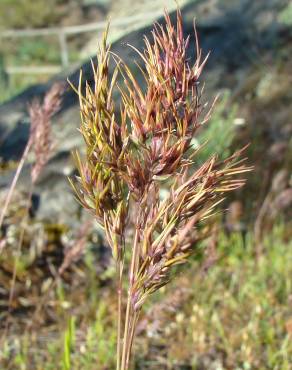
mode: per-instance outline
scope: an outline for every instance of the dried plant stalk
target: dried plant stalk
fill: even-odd
[[[9,194],[6,201],[5,206],[8,207],[9,202],[21,171],[27,157],[28,153],[32,150],[35,156],[31,171],[31,183],[25,209],[24,220],[28,217],[29,209],[30,208],[34,185],[48,161],[50,157],[53,145],[53,141],[51,133],[51,117],[60,109],[61,103],[61,99],[64,89],[64,87],[60,84],[54,84],[45,96],[42,105],[39,100],[34,100],[28,108],[31,122],[29,139],[19,164],[12,184],[9,190]],[[13,300],[17,269],[17,264],[21,255],[21,251],[24,235],[24,227],[21,227],[20,236],[18,242],[16,256],[14,264],[8,305],[10,309]],[[0,221],[0,228],[5,214],[6,208],[4,206]]]
[[[85,93],[81,90],[82,78],[81,73],[79,87],[75,90],[79,96],[81,117],[81,131],[88,151],[84,160],[75,154],[79,175],[72,183],[78,199],[82,206],[90,210],[103,228],[117,266],[119,316],[118,314],[117,370],[128,370],[135,332],[141,309],[147,297],[169,282],[174,265],[183,264],[196,249],[198,242],[206,237],[205,220],[213,214],[215,208],[223,199],[223,194],[241,187],[245,181],[235,176],[250,170],[240,160],[242,149],[223,162],[218,161],[216,153],[200,167],[196,168],[197,149],[193,149],[192,142],[198,128],[208,120],[210,111],[203,115],[199,79],[208,57],[203,59],[196,32],[196,59],[193,65],[189,64],[187,54],[190,38],[184,39],[181,14],[178,9],[176,27],[172,25],[169,15],[165,13],[166,27],[155,24],[151,42],[146,36],[144,53],[137,50],[145,67],[141,68],[146,84],[145,92],[139,85],[128,66],[117,56],[113,56],[116,62],[116,68],[110,80],[109,76],[110,48],[106,44],[106,33],[98,51],[96,67],[92,62],[95,83],[93,89],[86,82]],[[124,314],[121,297],[124,265],[124,256],[126,252],[131,255],[128,276],[127,304]],[[119,117],[115,113],[113,90],[118,87],[122,100]],[[160,191],[165,181],[169,186],[169,195],[161,201]],[[133,240],[126,240],[127,231],[130,227],[135,229]],[[117,78],[119,74],[124,78],[124,87],[117,86]],[[124,315],[124,332],[120,331]]]
[[[7,210],[24,165],[30,151],[34,151],[34,161],[31,172],[32,188],[48,161],[50,157],[53,145],[52,146],[51,127],[51,118],[60,108],[62,95],[64,91],[64,86],[56,82],[47,93],[44,98],[43,105],[38,100],[34,100],[28,109],[31,123],[29,138],[21,158],[19,162],[13,179],[0,214],[0,229],[1,229]],[[30,200],[32,192],[31,188],[28,203],[28,208],[30,205]],[[0,254],[3,247],[1,245],[0,250]]]

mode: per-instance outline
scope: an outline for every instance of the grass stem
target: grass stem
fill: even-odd
[[[117,364],[116,369],[118,370],[120,369],[121,353],[121,342],[122,322],[122,287],[123,267],[123,262],[121,261],[117,261],[117,267],[116,265],[118,284],[117,290],[118,302],[118,318],[117,339]]]
[[[7,211],[8,206],[10,202],[14,191],[21,172],[23,168],[25,161],[30,150],[31,144],[31,143],[30,139],[25,148],[19,163],[15,174],[13,180],[11,184],[4,204],[2,210],[0,217],[0,229],[2,225]]]
[[[130,314],[131,312],[131,308],[132,304],[131,300],[132,296],[132,290],[134,279],[135,268],[137,255],[138,255],[138,228],[136,228],[134,243],[132,256],[131,261],[131,265],[129,277],[129,282],[128,295],[126,313],[124,330],[123,345],[122,359],[121,368],[120,370],[127,370],[128,368],[127,359],[130,355],[129,350],[130,352],[130,348],[129,335],[132,322],[132,318]]]

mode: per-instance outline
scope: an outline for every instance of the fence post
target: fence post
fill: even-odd
[[[12,39],[26,37],[30,37],[54,35],[58,39],[60,48],[60,57],[63,69],[69,66],[69,62],[70,57],[67,39],[68,35],[74,35],[87,32],[93,32],[104,30],[107,25],[108,21],[102,21],[81,25],[64,27],[60,28],[56,27],[50,28],[33,29],[15,30],[6,30],[0,32],[0,41],[5,38]],[[140,21],[144,21],[149,18],[161,16],[161,10],[147,13],[135,15],[117,19],[112,22],[111,25],[119,29],[127,26],[130,24],[134,25]],[[21,68],[5,66],[6,71],[9,69],[8,75],[16,73],[26,73],[26,67]],[[41,73],[41,70],[37,67],[30,69],[30,73]],[[47,65],[44,70],[48,70]],[[48,67],[51,71],[51,66]]]
[[[61,56],[61,60],[63,68],[68,67],[69,63],[69,59],[68,50],[67,44],[66,35],[64,31],[60,31],[59,35],[59,39]]]

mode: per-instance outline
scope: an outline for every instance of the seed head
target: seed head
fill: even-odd
[[[42,105],[39,100],[34,100],[29,107],[29,112],[31,124],[30,129],[30,135],[29,139],[35,157],[35,161],[31,173],[32,182],[35,183],[40,174],[47,163],[52,152],[53,144],[51,130],[51,118],[60,108],[62,99],[61,98],[65,88],[60,84],[54,84],[45,96],[43,103]]]
[[[76,155],[79,177],[72,183],[81,204],[93,212],[97,220],[104,228],[115,258],[121,258],[127,227],[134,223],[136,235],[133,245],[130,279],[130,291],[133,310],[138,312],[148,295],[167,283],[171,277],[170,272],[173,266],[186,262],[187,258],[195,251],[199,241],[206,237],[205,221],[214,213],[216,207],[224,198],[224,193],[240,188],[245,181],[235,176],[251,169],[245,166],[240,159],[243,150],[238,151],[224,161],[218,161],[216,153],[201,166],[196,166],[197,148],[193,148],[192,143],[198,128],[208,121],[210,111],[204,112],[204,106],[201,102],[200,77],[208,57],[203,58],[196,31],[195,36],[196,59],[192,65],[188,57],[189,37],[184,40],[181,14],[178,9],[176,27],[172,25],[169,15],[165,14],[166,26],[155,24],[151,40],[144,38],[145,47],[142,52],[135,49],[142,59],[143,66],[139,66],[144,77],[146,85],[145,90],[141,87],[126,64],[106,46],[106,32],[102,43],[98,50],[97,67],[92,63],[94,78],[94,89],[87,84],[83,95],[81,85],[81,73],[79,88],[75,89],[79,96],[81,116],[81,130],[87,149],[86,157],[83,161]],[[112,93],[117,86],[122,100],[119,117],[117,117]],[[110,80],[109,76],[109,63],[112,54],[117,66]],[[169,193],[165,200],[160,200],[160,189],[167,184]],[[129,208],[135,208],[135,220],[130,219]],[[123,86],[117,83],[117,76],[122,76]]]

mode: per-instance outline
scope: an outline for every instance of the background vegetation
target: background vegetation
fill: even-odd
[[[243,38],[241,46],[235,52],[246,51],[250,64],[234,60],[228,67],[222,66],[222,56],[215,53],[213,63],[221,65],[208,77],[215,95],[220,89],[221,96],[208,127],[200,131],[197,144],[207,142],[197,161],[204,161],[215,149],[223,159],[234,149],[250,141],[248,152],[249,162],[256,167],[244,190],[226,199],[223,208],[226,212],[214,219],[212,236],[205,244],[206,262],[193,258],[185,270],[171,285],[152,297],[143,314],[135,347],[136,359],[133,369],[170,370],[240,370],[255,369],[292,370],[292,313],[291,176],[292,161],[291,114],[291,4],[283,2],[280,11],[273,1],[267,0],[271,11],[263,10],[256,22],[263,38],[255,39],[255,31],[250,39]],[[28,218],[24,219],[27,195],[24,175],[12,201],[0,235],[9,241],[0,257],[0,322],[1,332],[0,369],[40,370],[59,369],[113,370],[115,362],[115,343],[116,304],[113,266],[99,230],[94,227],[87,232],[83,251],[65,271],[61,278],[57,273],[68,250],[78,242],[78,227],[82,226],[84,219],[80,217],[80,225],[74,228],[53,218],[44,222],[35,217],[33,208]],[[0,5],[1,28],[47,27],[83,23],[92,20],[82,2],[53,0],[50,4],[42,0],[30,1],[1,0]],[[15,76],[8,81],[5,66],[8,61],[14,65],[38,65],[59,63],[56,40],[43,38],[13,43],[5,42],[0,45],[0,101],[7,100],[31,84],[47,81],[50,76]],[[202,40],[214,31],[212,8],[219,12],[227,1],[222,0],[219,7],[211,1],[200,2],[199,14],[211,14],[202,28]],[[15,158],[8,160],[0,159],[0,180],[4,181],[8,171],[16,169],[17,163]],[[72,61],[79,60],[78,49],[87,39],[71,39]],[[274,39],[264,26],[272,16],[279,28],[278,38]],[[8,301],[15,262],[17,267],[14,299],[9,307]],[[17,255],[17,243],[22,227],[25,231],[21,256]],[[251,17],[249,12],[253,7],[260,8],[265,4],[252,2],[240,19]],[[102,19],[110,5],[102,3],[95,19]],[[4,202],[7,188],[1,183],[0,204]],[[6,136],[0,131],[0,148],[5,146]],[[48,166],[62,167],[64,162],[53,161]],[[219,34],[231,44],[232,34]],[[75,112],[62,120],[72,123]],[[215,29],[220,33],[224,26],[216,24]],[[21,121],[14,133],[22,127]]]

